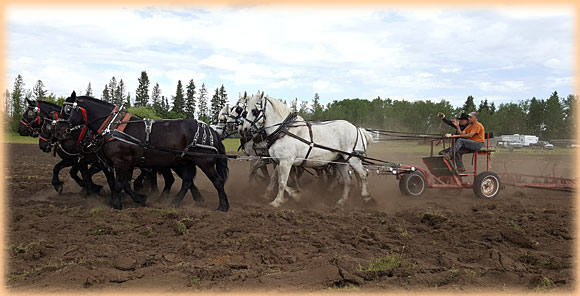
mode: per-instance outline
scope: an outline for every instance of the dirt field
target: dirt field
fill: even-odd
[[[320,188],[316,179],[306,175],[301,182],[304,190],[301,202],[290,201],[280,209],[272,209],[263,197],[264,185],[250,184],[247,177],[249,163],[230,161],[230,178],[226,187],[231,206],[229,213],[216,212],[217,195],[203,174],[199,171],[196,182],[206,200],[204,205],[196,207],[189,194],[180,210],[168,209],[168,201],[158,201],[152,196],[148,208],[138,207],[125,196],[122,212],[107,208],[108,194],[84,199],[77,194],[80,190],[68,175],[68,168],[60,174],[66,185],[63,194],[59,197],[50,186],[51,170],[57,159],[40,151],[36,145],[10,144],[7,159],[7,240],[5,250],[8,258],[6,284],[11,291],[41,290],[45,292],[84,291],[147,291],[170,292],[197,291],[335,291],[339,290],[384,291],[447,291],[460,290],[527,291],[571,291],[575,285],[573,274],[573,243],[576,238],[572,220],[576,209],[572,193],[528,189],[516,190],[507,188],[494,200],[477,199],[469,189],[455,196],[435,190],[418,199],[401,196],[393,177],[371,175],[370,191],[379,204],[374,208],[363,208],[358,188],[353,188],[348,206],[337,210],[334,205],[342,191],[338,188]],[[552,163],[557,163],[557,175],[570,176],[572,156],[532,154],[524,155],[501,154],[494,157],[493,168],[500,173],[504,170],[503,163],[508,160],[507,168],[539,173]],[[370,156],[414,164],[421,164],[420,153],[388,153],[371,146]],[[107,184],[100,173],[94,180],[101,185]]]

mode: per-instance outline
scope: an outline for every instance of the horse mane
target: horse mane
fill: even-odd
[[[77,95],[76,100],[81,100],[86,102],[86,101],[94,103],[99,105],[108,106],[113,106],[113,104],[109,103],[99,99],[89,96],[78,96]]]
[[[41,100],[37,101],[40,107],[41,103],[43,105],[47,105],[51,107],[56,108],[56,107],[60,108],[63,107],[59,105],[48,101],[44,101]]]
[[[268,100],[271,104],[275,113],[282,117],[286,117],[287,115],[291,113],[291,109],[285,104],[281,101],[277,99],[269,97],[270,96],[265,96],[266,100]]]

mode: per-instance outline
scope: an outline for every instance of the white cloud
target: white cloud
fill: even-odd
[[[310,97],[318,91],[324,100],[345,97],[401,97],[426,98],[447,97],[478,90],[497,95],[520,92],[541,96],[537,87],[552,84],[572,92],[572,80],[552,77],[571,77],[574,58],[572,50],[573,16],[568,7],[451,9],[411,8],[392,10],[380,10],[369,7],[323,7],[282,9],[276,6],[227,8],[208,8],[204,10],[170,7],[166,9],[139,9],[135,8],[12,6],[7,9],[9,79],[23,73],[28,87],[37,79],[42,79],[51,91],[68,94],[70,88],[85,87],[90,80],[96,95],[111,76],[122,78],[133,94],[141,70],[147,70],[152,85],[159,81],[164,94],[174,93],[177,80],[187,81],[193,78],[198,86],[204,81],[209,88],[223,84],[233,93],[254,88],[271,89],[282,97]]]

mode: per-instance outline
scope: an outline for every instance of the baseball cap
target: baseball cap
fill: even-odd
[[[477,117],[477,113],[475,112],[470,112],[468,115],[468,117],[474,116]]]

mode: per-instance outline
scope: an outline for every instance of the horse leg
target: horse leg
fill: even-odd
[[[229,204],[226,193],[224,188],[227,177],[227,159],[216,159],[216,165],[208,165],[207,163],[203,163],[199,166],[212,183],[214,187],[218,192],[219,202],[219,207],[215,210],[226,212],[229,210]]]
[[[117,177],[115,188],[116,190],[119,185],[127,194],[129,194],[131,198],[134,202],[143,206],[146,206],[146,201],[147,197],[146,195],[137,193],[132,190],[130,183],[133,171],[132,167],[128,168],[116,169]],[[120,198],[119,200],[119,206],[120,204]]]
[[[78,175],[79,169],[80,171],[79,163],[73,163],[72,165],[71,163],[71,168],[69,172],[69,174],[74,181],[80,186],[78,187],[84,188],[85,184],[84,180],[79,177]]]
[[[345,163],[346,164],[337,164],[337,168],[340,172],[340,173],[343,177],[344,184],[343,195],[341,199],[337,202],[337,206],[343,206],[348,199],[349,195],[351,179],[349,173],[348,174],[349,166],[349,165]]]
[[[259,161],[261,164],[259,168],[262,172],[264,180],[269,180],[270,178],[269,172],[267,167],[267,163],[262,160],[259,160]]]
[[[144,186],[143,183],[144,180],[146,175],[146,171],[142,169],[139,171],[141,171],[137,178],[135,179],[133,183],[135,193],[136,192],[141,192]]]
[[[53,175],[51,183],[60,196],[61,192],[62,193],[64,182],[60,181],[58,176],[60,171],[64,168],[68,166],[70,166],[70,164],[63,160],[62,160],[54,166],[53,171]]]
[[[155,194],[159,192],[157,181],[157,171],[155,170],[151,170],[148,174],[150,185],[150,192]]]
[[[88,170],[87,173],[86,177],[87,177],[86,183],[88,184],[91,191],[91,192],[96,193],[98,194],[101,190],[103,186],[93,183],[92,178],[92,176],[102,170],[102,168],[97,164],[92,164]]]
[[[203,203],[205,199],[204,198],[201,194],[198,189],[195,185],[193,181],[196,175],[196,168],[194,165],[193,169],[191,186],[189,187],[189,191],[190,191],[194,200],[197,204],[202,203]],[[183,168],[181,167],[174,167],[173,170],[177,173],[179,177],[183,179],[183,175],[182,172]]]
[[[373,204],[377,202],[373,199],[368,191],[368,176],[367,172],[364,168],[359,158],[352,158],[348,161],[356,174],[360,179],[361,189],[361,195],[365,203],[369,204]]]
[[[182,167],[182,168],[178,174],[182,178],[182,185],[180,190],[173,200],[173,205],[175,208],[179,208],[182,202],[185,195],[190,188],[193,183],[193,179],[195,168],[196,167],[192,165],[190,166],[186,166]]]
[[[274,190],[277,183],[278,173],[277,166],[275,163],[275,166],[274,171],[272,175],[270,175],[270,181],[266,190],[264,194],[264,199],[269,200]]]
[[[164,179],[164,187],[158,199],[159,200],[163,200],[170,192],[170,190],[175,180],[170,168],[162,168],[158,170],[162,175]]]
[[[259,162],[259,160],[251,160],[250,162],[250,166],[249,181],[252,182],[256,179],[256,173],[258,168]]]
[[[278,177],[278,193],[275,199],[269,204],[274,207],[278,207],[285,202],[285,195],[287,184],[288,179],[292,165],[292,163],[287,160],[281,160],[276,169]]]

